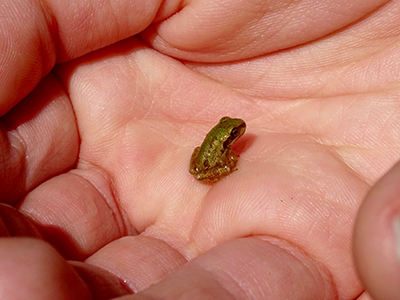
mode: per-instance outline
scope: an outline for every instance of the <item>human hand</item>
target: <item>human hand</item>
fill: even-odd
[[[1,287],[8,287],[4,295],[15,297],[16,291],[43,299],[64,295],[65,299],[107,298],[135,291],[133,299],[193,297],[201,298],[274,299],[353,299],[363,292],[351,259],[352,230],[358,207],[369,189],[399,158],[398,119],[397,60],[398,1],[379,8],[385,1],[329,2],[298,3],[284,1],[218,2],[195,1],[188,3],[114,1],[112,7],[69,1],[49,4],[46,16],[37,7],[30,23],[19,17],[20,39],[9,33],[18,50],[2,53],[2,85],[8,93],[0,94],[3,129],[1,201],[17,208],[2,207],[3,231],[15,236],[43,237],[48,243],[35,239],[4,239],[0,243],[1,260],[8,265],[0,269]],[[247,123],[247,132],[238,143],[239,169],[213,186],[197,182],[188,172],[190,156],[212,126],[224,115],[243,118]],[[135,34],[139,35],[107,47],[111,44]],[[61,62],[44,79],[56,61]],[[21,52],[25,55],[17,58],[11,54]],[[19,16],[26,11],[18,7]],[[25,96],[37,84],[36,90]]]

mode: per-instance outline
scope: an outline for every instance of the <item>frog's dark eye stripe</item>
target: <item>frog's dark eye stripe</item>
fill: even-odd
[[[239,136],[240,132],[239,127],[234,127],[230,132],[229,136],[224,143],[224,149],[229,148],[231,145],[236,139]]]

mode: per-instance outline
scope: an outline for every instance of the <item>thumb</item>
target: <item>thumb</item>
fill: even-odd
[[[32,91],[39,81],[48,74],[56,62],[65,62],[138,33],[147,27],[153,20],[162,4],[162,0],[135,1],[123,0],[107,2],[92,0],[83,1],[79,0],[61,1],[34,1],[20,0],[18,1],[2,1],[0,7],[0,65],[0,117],[8,112],[15,104]]]
[[[389,300],[398,298],[400,294],[400,163],[398,163],[383,177],[374,185],[361,206],[358,215],[355,226],[353,251],[356,267],[360,277],[367,291],[375,300],[384,299]]]

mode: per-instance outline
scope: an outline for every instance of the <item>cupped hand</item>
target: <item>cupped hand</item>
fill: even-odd
[[[399,1],[276,1],[118,1],[87,1],[20,3],[1,6],[3,31],[0,79],[3,91],[0,97],[2,136],[0,141],[1,211],[3,237],[0,243],[0,282],[2,293],[10,299],[29,295],[30,299],[105,299],[135,293],[123,299],[350,299],[368,297],[353,265],[351,242],[358,208],[372,185],[400,159],[399,74]],[[194,148],[200,145],[208,131],[225,115],[245,119],[248,131],[234,146],[240,156],[237,171],[213,185],[199,182],[188,172],[190,157]]]

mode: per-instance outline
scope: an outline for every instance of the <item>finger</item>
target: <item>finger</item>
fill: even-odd
[[[388,300],[393,299],[397,299],[400,294],[400,188],[400,164],[398,164],[381,179],[375,184],[361,206],[358,215],[355,228],[353,249],[355,262],[360,276],[368,292],[375,300],[384,299]]]
[[[124,221],[110,190],[108,178],[103,176],[103,172],[95,168],[88,170],[72,171],[50,179],[45,182],[28,194],[20,206],[20,212],[28,216],[38,225],[48,241],[67,259],[82,260],[113,240],[119,238],[125,234],[133,234],[133,232],[126,232]]]
[[[162,0],[140,1],[131,1],[127,0],[113,1],[91,0],[83,1],[79,0],[69,1],[37,1],[17,0],[15,1],[2,1],[0,8],[0,15],[5,17],[0,18],[0,85],[2,89],[0,95],[0,117],[20,100],[28,94],[34,87],[52,68],[56,61],[62,62],[82,55],[133,35],[139,32],[148,26],[156,15]]]
[[[220,245],[187,263],[181,269],[157,284],[155,284],[133,296],[127,296],[123,299],[216,299],[291,299],[295,294],[297,299],[327,299],[337,297],[336,291],[329,275],[310,259],[299,251],[292,248],[290,250],[253,237],[236,240]],[[135,260],[133,253],[130,259]],[[150,268],[147,272],[154,272]]]
[[[72,267],[52,248],[47,244],[42,241],[28,238],[22,238],[4,239],[0,239],[0,287],[2,299],[39,299],[43,300],[50,299],[90,299],[90,292],[85,284],[74,271]]]
[[[4,204],[0,204],[0,237],[9,237],[20,236],[41,238],[43,237],[35,225],[25,216],[14,208]]]
[[[76,273],[81,277],[92,292],[92,299],[101,300],[105,300],[112,299],[116,297],[132,293],[132,291],[128,288],[124,282],[114,275],[100,268],[98,268],[89,264],[78,262],[69,262],[69,264],[73,266]]]
[[[144,37],[157,49],[170,55],[187,60],[215,62],[244,59],[287,48],[311,41],[336,31],[365,16],[388,1],[386,0],[365,1],[361,0],[351,1],[351,10],[347,1],[276,1],[255,0],[251,1],[226,1],[222,4],[218,1],[191,1],[180,12],[169,18],[167,22],[157,23],[144,32]]]
[[[7,281],[0,279],[0,299],[26,299],[17,293],[13,294],[16,286],[23,291],[24,294],[29,294],[32,288],[40,289],[40,293],[37,293],[38,299],[46,299],[47,292],[46,287],[34,282],[33,286],[31,280],[43,280],[59,286],[58,280],[65,281],[78,280],[77,275],[83,280],[92,294],[93,299],[108,299],[127,294],[132,292],[120,279],[105,270],[85,263],[75,262],[69,262],[77,274],[73,274],[70,267],[66,263],[59,255],[62,251],[66,252],[67,250],[63,248],[57,254],[52,247],[41,241],[44,237],[42,231],[46,234],[46,228],[42,228],[40,232],[35,224],[28,218],[19,211],[12,207],[0,204],[0,232],[2,239],[0,239],[0,277],[7,275]],[[76,299],[71,296],[65,295],[65,299]],[[8,268],[12,268],[16,272],[8,273]],[[38,239],[17,238],[22,237],[34,237]],[[60,297],[63,292],[62,287],[60,287]],[[8,239],[4,237],[13,237],[13,239]],[[12,294],[15,298],[6,295]],[[21,277],[19,272],[25,274]],[[76,292],[79,292],[79,285],[78,288]],[[55,299],[64,299],[58,297]],[[51,299],[51,295],[47,296]],[[64,278],[64,273],[67,278]]]
[[[131,292],[117,277],[108,272],[93,266],[77,262],[72,262],[68,263],[51,247],[46,243],[38,239],[22,238],[0,239],[0,293],[2,299],[39,299],[43,300],[50,299],[110,299],[118,296],[125,295]]]
[[[0,119],[0,126],[2,133],[0,137],[0,150],[1,154],[0,167],[0,202],[13,204],[29,191],[45,180],[70,168],[76,163],[79,147],[79,138],[72,106],[60,83],[50,74],[40,82],[35,90],[11,111]]]
[[[124,281],[129,287],[133,291],[137,292],[143,290],[151,285],[164,279],[168,276],[179,270],[187,261],[181,253],[162,240],[147,236],[139,235],[134,236],[126,236],[115,240],[100,249],[87,259],[85,262],[99,267],[113,273],[119,274],[120,279]]]

